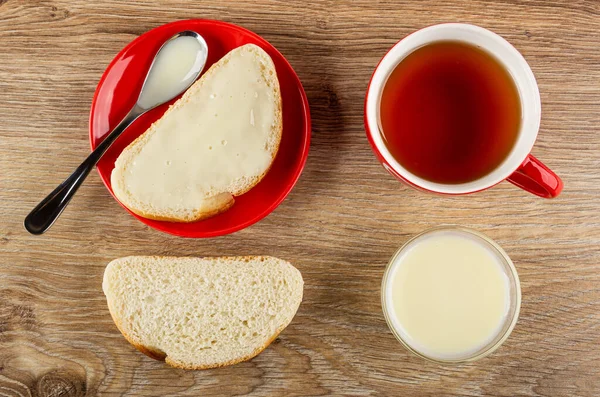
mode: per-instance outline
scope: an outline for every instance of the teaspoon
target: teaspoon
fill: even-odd
[[[121,121],[71,175],[34,208],[24,220],[24,226],[29,233],[37,235],[43,234],[55,221],[60,215],[90,172],[113,143],[138,117],[150,110],[171,100],[189,88],[198,77],[204,68],[207,59],[208,47],[202,36],[192,31],[183,31],[169,38],[160,48],[154,58],[146,76],[141,90],[135,105]],[[195,49],[196,53],[189,52]]]

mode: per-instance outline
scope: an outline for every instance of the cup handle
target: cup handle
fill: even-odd
[[[554,198],[558,196],[562,190],[563,186],[563,182],[558,176],[539,160],[532,155],[528,155],[526,159],[514,173],[507,178],[509,182],[531,193],[544,198]]]

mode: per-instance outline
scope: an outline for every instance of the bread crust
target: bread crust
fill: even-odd
[[[206,219],[215,216],[228,210],[234,205],[235,201],[234,197],[230,195],[230,200],[222,206],[218,208],[215,208],[209,211],[202,212],[201,210],[198,210],[197,215],[192,217],[186,218],[177,218],[166,216],[162,216],[144,212],[138,209],[132,208],[126,206],[130,211],[136,214],[145,218],[159,221],[163,221],[183,223],[189,223]]]
[[[212,207],[207,210],[201,206],[192,210],[192,216],[171,216],[167,214],[161,214],[146,211],[139,206],[125,194],[121,194],[121,188],[114,188],[122,182],[111,179],[114,195],[121,204],[135,214],[145,218],[154,220],[187,223],[194,222],[212,217],[224,212],[231,208],[235,202],[234,196],[243,195],[256,186],[267,174],[275,161],[281,142],[283,127],[282,103],[281,90],[273,61],[264,51],[257,52],[258,47],[252,44],[247,44],[231,51],[220,60],[213,64],[187,92],[193,92],[202,88],[202,82],[214,73],[222,64],[227,62],[234,51],[246,46],[262,60],[271,64],[274,73],[270,74],[264,73],[263,76],[268,86],[273,89],[277,104],[274,123],[271,129],[273,147],[270,164],[262,174],[247,181],[242,188],[232,192],[222,192],[206,199],[214,198],[220,194],[229,193],[231,197],[227,200],[218,203],[219,207]],[[131,156],[137,154],[143,145],[143,141],[153,134],[155,125],[160,119],[151,124],[148,129],[125,148],[117,160],[124,154]],[[175,108],[179,107],[188,102],[187,93],[182,98],[169,107],[161,119],[167,115]],[[140,144],[140,149],[135,148]],[[133,151],[132,155],[127,151]]]
[[[130,335],[125,332],[121,322],[113,311],[110,302],[107,302],[108,309],[115,325],[125,339],[139,351],[149,357],[159,361],[163,361],[171,367],[188,370],[200,370],[223,367],[240,363],[251,359],[255,357],[267,348],[293,320],[293,315],[288,322],[276,330],[274,334],[268,339],[266,343],[261,346],[248,355],[224,362],[207,365],[201,365],[197,366],[191,365],[172,360],[166,353],[158,349],[135,342]],[[158,260],[165,259],[179,259],[183,258],[206,259],[237,260],[242,260],[247,262],[251,261],[268,259],[272,257],[262,255],[254,256],[250,255],[246,256],[203,257],[178,257],[153,255],[145,257]],[[303,291],[301,291],[301,302],[303,298]]]

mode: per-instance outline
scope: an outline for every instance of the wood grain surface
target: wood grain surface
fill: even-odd
[[[600,396],[600,25],[599,0],[476,1],[318,1],[248,0],[242,1],[0,0],[0,396],[92,396],[97,395],[166,396],[252,395],[261,396],[366,395],[415,396]],[[306,168],[295,189],[277,210],[257,224],[230,236],[205,240],[176,238],[150,229],[123,211],[106,190],[96,172],[92,173],[60,220],[47,234],[37,237],[26,234],[21,222],[34,205],[75,168],[88,152],[88,112],[95,86],[108,62],[133,38],[158,25],[186,18],[212,18],[239,24],[265,37],[286,56],[302,80],[310,102],[313,121],[312,144]],[[563,177],[566,188],[555,201],[536,198],[507,183],[475,195],[451,198],[426,195],[402,185],[385,172],[370,150],[363,128],[363,98],[371,74],[380,57],[398,40],[423,26],[450,21],[475,23],[503,35],[524,54],[538,79],[543,107],[542,128],[533,153]],[[101,288],[104,266],[115,257],[142,254],[177,255],[275,255],[295,263],[305,278],[305,298],[293,322],[270,347],[253,360],[227,368],[196,372],[174,369],[141,354],[125,341],[111,320]],[[523,298],[520,320],[507,342],[491,356],[471,365],[445,366],[426,362],[403,349],[387,328],[380,306],[379,288],[384,268],[392,253],[413,234],[441,224],[456,224],[481,230],[501,244],[514,261],[521,278]]]

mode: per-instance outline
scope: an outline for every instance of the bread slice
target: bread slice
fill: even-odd
[[[256,45],[249,44],[234,49],[217,62],[143,134],[125,148],[116,161],[111,176],[112,189],[117,199],[134,213],[150,219],[183,222],[191,222],[213,216],[230,208],[234,203],[234,198],[250,190],[265,176],[277,153],[282,136],[282,105],[280,89],[273,61],[266,52]]]
[[[250,359],[265,349],[292,320],[301,302],[303,293],[303,280],[299,271],[288,262],[269,256],[243,257],[193,258],[131,256],[114,260],[109,263],[104,273],[103,288],[112,318],[124,337],[140,351],[155,359],[163,359],[171,366],[187,369],[204,369],[229,365]]]

